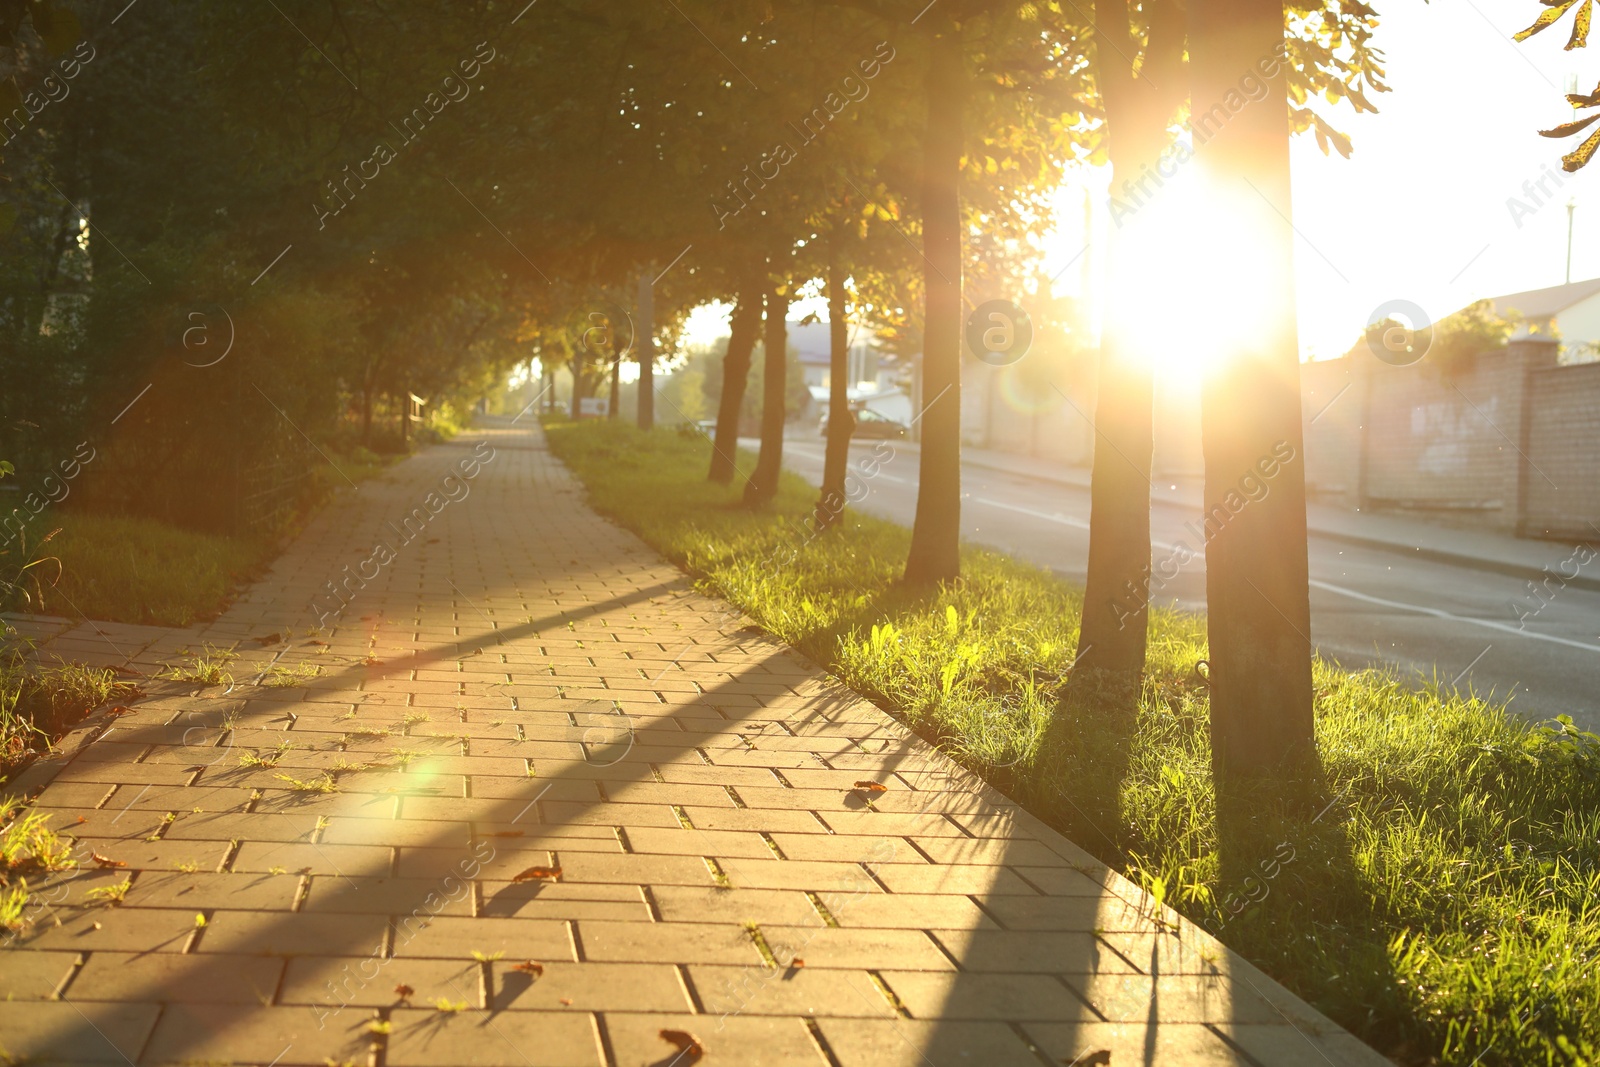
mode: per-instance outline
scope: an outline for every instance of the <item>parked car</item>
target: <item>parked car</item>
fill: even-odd
[[[902,439],[908,436],[908,428],[898,421],[869,409],[860,408],[852,410],[856,421],[852,439]],[[820,436],[826,436],[828,425],[828,415],[824,414],[820,421],[819,430]]]

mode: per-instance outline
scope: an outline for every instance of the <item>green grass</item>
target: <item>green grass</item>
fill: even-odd
[[[112,670],[70,664],[48,667],[29,662],[27,646],[9,629],[0,624],[0,783],[8,779],[40,753],[47,751],[52,742],[91,710],[130,686],[116,681]]]
[[[702,439],[608,423],[548,423],[550,446],[588,485],[592,505],[634,531],[769,631],[869,695],[1085,847],[1138,881],[1387,1055],[1404,1064],[1493,1065],[1600,1063],[1600,738],[1560,722],[1529,727],[1496,705],[1430,689],[1416,691],[1382,673],[1315,664],[1316,717],[1324,777],[1279,794],[1216,795],[1210,771],[1206,692],[1194,666],[1205,654],[1204,619],[1161,609],[1152,613],[1148,673],[1135,702],[1069,682],[1082,591],[993,551],[965,548],[962,582],[930,593],[897,586],[910,535],[901,527],[855,515],[825,536],[808,541],[801,524],[817,492],[788,474],[773,508],[755,514],[738,506],[739,491],[704,481],[709,448]],[[915,459],[901,456],[890,468],[906,475]]]
[[[186,626],[197,620],[216,617],[226,605],[231,591],[269,556],[270,546],[236,538],[193,532],[150,519],[51,511],[40,516],[29,528],[28,556],[44,561],[31,569],[23,587],[28,599],[13,596],[7,610],[151,625]],[[14,542],[11,552],[19,555],[22,549]]]

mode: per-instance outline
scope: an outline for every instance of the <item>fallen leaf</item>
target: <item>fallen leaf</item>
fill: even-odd
[[[572,998],[563,997],[559,999],[563,1005],[570,1006],[573,1002]]]
[[[88,822],[88,819],[81,815],[76,818],[76,824],[84,824]]]
[[[311,639],[304,643],[306,646],[316,646],[327,647],[328,643],[318,639]]]
[[[365,615],[360,617],[360,621],[371,621],[376,617],[372,615]]]
[[[103,928],[102,922],[96,921],[92,923],[92,929],[99,930]],[[57,925],[60,925],[58,920]]]
[[[126,862],[114,859],[100,854],[96,852],[91,851],[91,858],[98,867],[103,868],[120,868],[126,866]]]
[[[142,677],[143,673],[135,669],[125,666],[114,666],[110,669],[116,674],[137,677]]]
[[[382,665],[382,661],[377,658],[372,656],[368,656],[362,661],[365,666],[375,666]]]
[[[791,961],[791,968],[800,969],[805,967],[805,959],[798,957],[794,957]]]
[[[415,990],[411,986],[404,984],[399,984],[394,989],[395,994],[402,999],[408,999],[414,994]]]
[[[685,1030],[661,1029],[658,1035],[664,1040],[672,1044],[679,1049],[680,1054],[687,1057],[686,1062],[697,1062],[704,1054],[704,1047],[695,1036]]]
[[[281,634],[276,632],[266,636],[255,638],[258,643],[264,646],[270,644],[277,643],[282,640]]]
[[[105,715],[113,717],[118,717],[124,715],[133,713],[133,709],[123,705],[117,705],[106,710]]]
[[[542,976],[544,972],[544,966],[540,963],[531,960],[516,964],[511,968],[515,971],[531,974],[536,977]]]
[[[878,782],[870,780],[860,780],[855,783],[855,789],[865,791],[871,793],[879,793],[886,792],[888,787]]]
[[[440,542],[440,538],[431,538],[426,541],[426,543],[431,544]]]
[[[535,866],[526,869],[513,877],[512,882],[543,879],[552,880],[560,880],[561,874],[561,867],[554,867]]]

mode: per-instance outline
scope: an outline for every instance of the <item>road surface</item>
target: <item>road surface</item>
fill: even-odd
[[[1568,713],[1584,729],[1600,730],[1600,592],[1568,587],[1546,602],[1532,596],[1526,580],[1463,566],[1406,557],[1401,551],[1358,546],[1313,534],[1310,541],[1312,640],[1323,654],[1350,667],[1388,665],[1412,680],[1430,679],[1510,701],[1513,709],[1534,720]],[[967,464],[963,469],[963,534],[968,540],[1001,550],[1082,582],[1087,560],[1089,500],[1088,489]],[[918,454],[887,442],[853,443],[852,466],[874,456],[890,456],[866,484],[859,510],[908,525],[914,516]],[[1155,501],[1152,513],[1153,556],[1158,567],[1181,544],[1199,548],[1200,507]],[[1181,568],[1152,600],[1198,611],[1204,611],[1204,556]],[[821,481],[823,442],[802,439],[785,441],[785,464],[816,485]],[[1571,549],[1552,543],[1549,548],[1552,569],[1567,558]]]

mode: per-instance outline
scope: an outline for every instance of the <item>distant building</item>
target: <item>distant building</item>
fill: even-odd
[[[875,349],[873,332],[863,327],[852,326],[849,333],[848,362],[848,395],[852,405],[869,408],[897,421],[908,422],[913,416],[911,401],[902,384],[903,373],[894,360]],[[788,324],[789,342],[796,352],[803,379],[812,397],[810,409],[800,417],[804,421],[813,421],[828,410],[831,357],[830,326],[825,322],[798,323],[791,320]]]
[[[1562,362],[1588,362],[1600,357],[1600,277],[1541,289],[1493,297],[1491,301],[1496,315],[1505,316],[1515,313],[1521,317],[1522,323],[1513,337],[1517,339],[1528,337],[1554,337],[1562,344]]]

